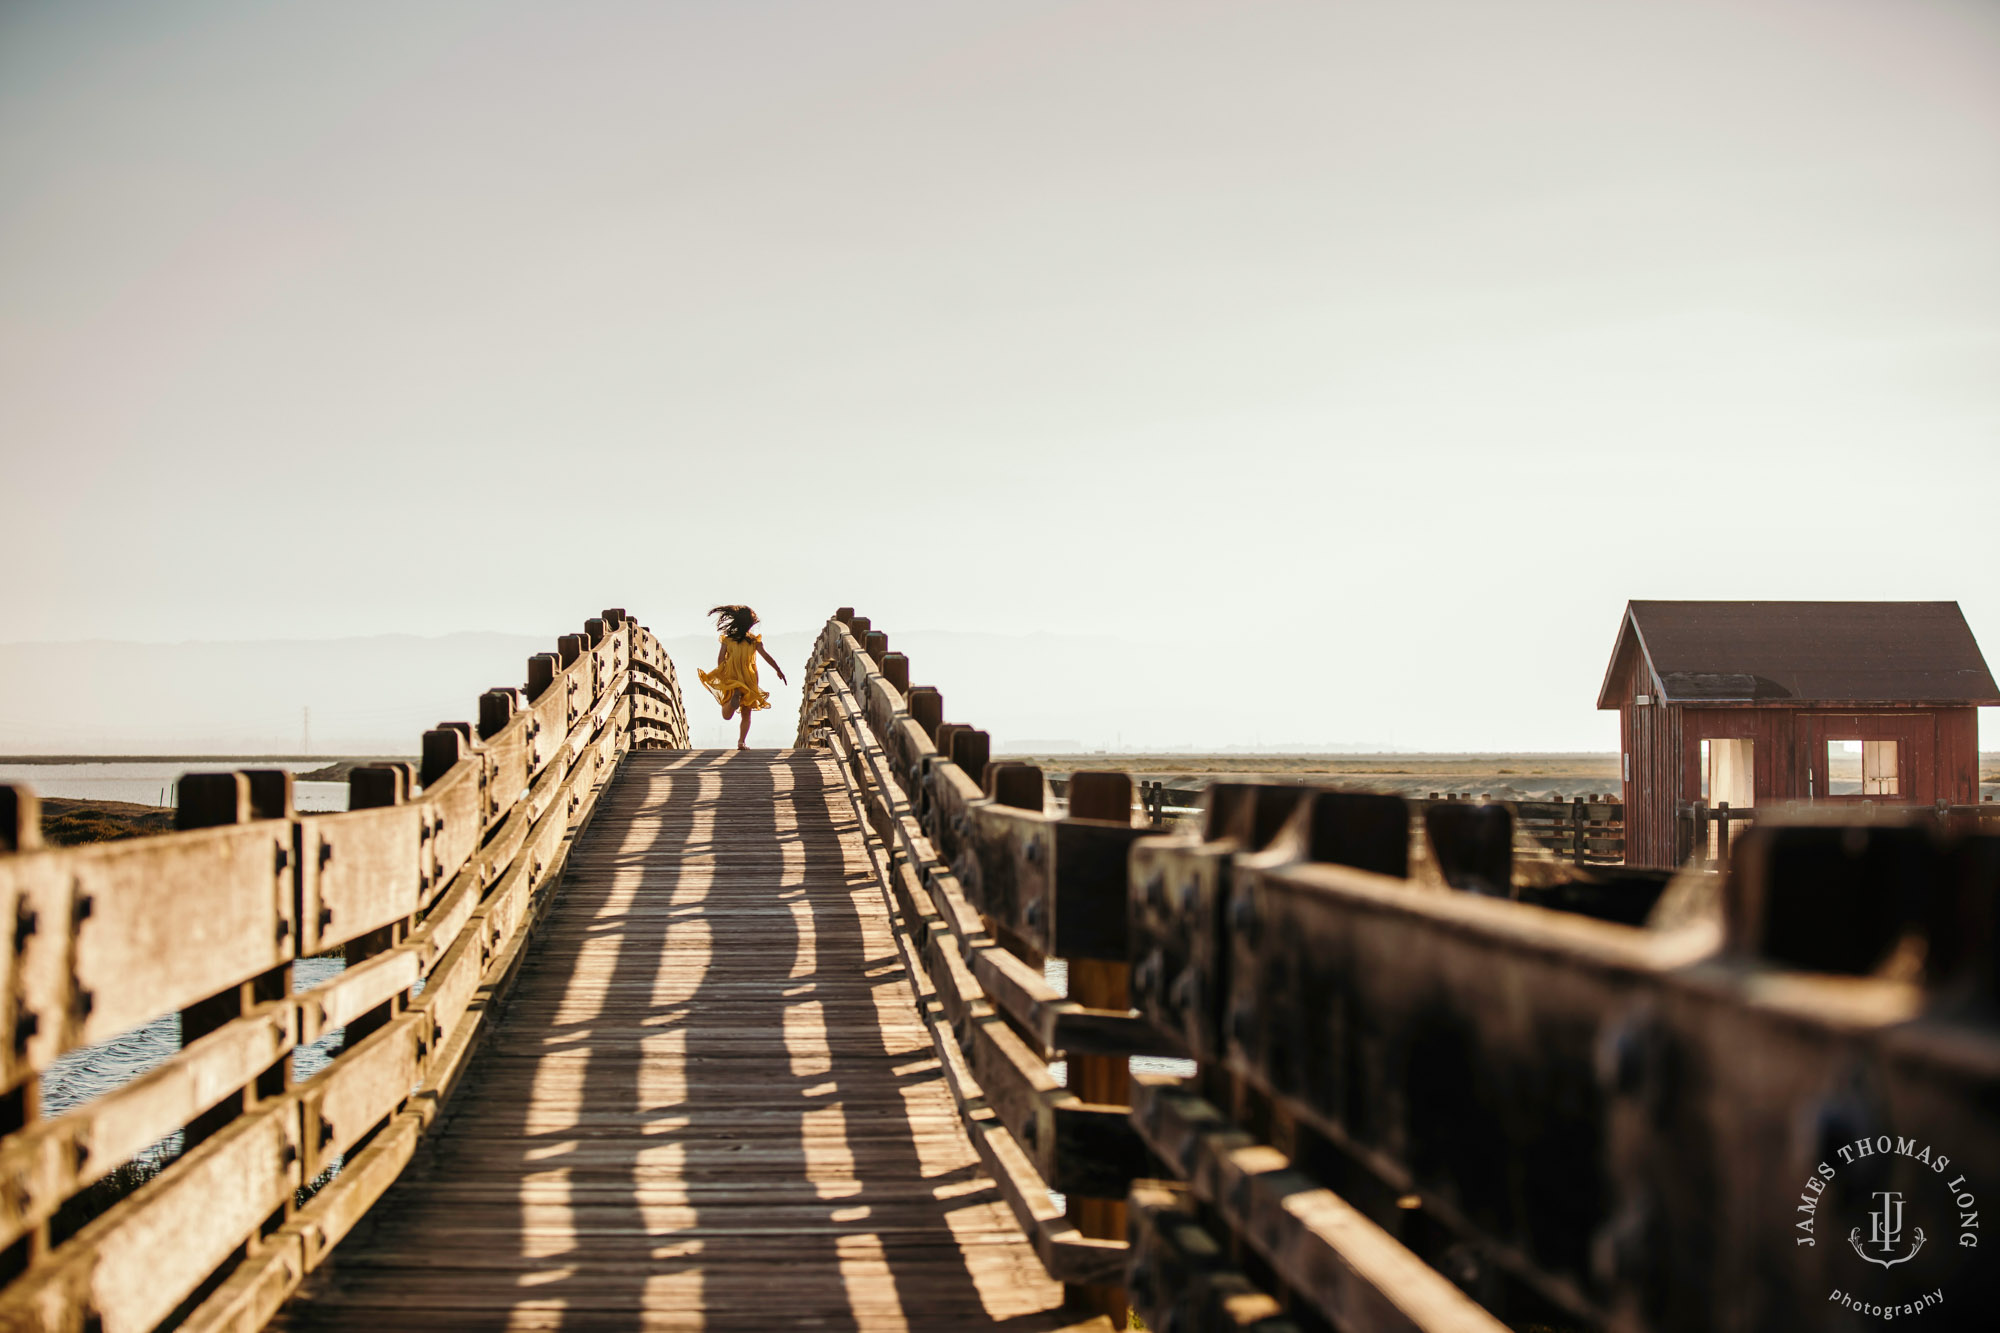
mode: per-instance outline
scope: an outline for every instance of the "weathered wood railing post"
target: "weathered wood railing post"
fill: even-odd
[[[990,760],[990,737],[988,733],[965,724],[959,724],[951,735],[949,755],[952,761],[978,784]]]
[[[294,774],[285,770],[247,770],[243,774],[248,784],[252,819],[295,822]],[[287,1001],[293,990],[293,963],[287,962],[252,979],[244,989],[241,1007],[245,1013],[257,1006]],[[287,864],[283,871],[290,910],[287,925],[292,956],[296,959],[301,936],[299,925],[300,852],[298,831],[294,823]],[[251,1091],[247,1106],[283,1095],[292,1083],[292,1053],[287,1051],[259,1077]],[[288,1217],[292,1206],[288,1202],[284,1211]]]
[[[41,845],[41,815],[39,798],[28,788],[9,784],[0,784],[0,852],[13,852],[33,850]]]
[[[1069,816],[1130,826],[1133,821],[1132,781],[1125,773],[1082,771],[1072,774],[1069,787]],[[1130,962],[1076,957],[1068,960],[1069,998],[1090,1009],[1124,1012],[1130,1008]],[[1130,1060],[1124,1055],[1074,1054],[1069,1057],[1068,1086],[1088,1104],[1127,1107],[1131,1101]],[[1085,1237],[1124,1239],[1127,1223],[1124,1201],[1078,1197],[1068,1201],[1068,1211]],[[1084,1307],[1106,1314],[1117,1328],[1125,1327],[1130,1301],[1122,1285],[1073,1285],[1072,1294]],[[1124,904],[1123,882],[1106,881],[1080,886],[1075,902],[1082,907],[1085,892],[1115,893],[1115,900],[1097,904],[1101,911],[1123,914]]]
[[[245,823],[251,818],[250,782],[243,772],[186,774],[179,782],[176,829],[187,830]],[[244,1013],[247,983],[196,1002],[180,1012],[180,1046],[185,1049]],[[183,1150],[197,1146],[244,1111],[247,1091],[223,1100],[191,1121],[183,1131]]]
[[[348,810],[370,810],[404,805],[412,794],[411,774],[405,766],[360,766],[350,771]],[[342,947],[344,966],[352,968],[401,944],[407,935],[410,918],[404,917],[348,939]],[[342,1048],[357,1047],[366,1037],[386,1026],[405,1006],[407,998],[400,993],[353,1017],[343,1028]],[[321,909],[327,919],[321,923],[322,927],[335,925],[330,913]],[[330,853],[333,849],[323,846],[320,851]]]
[[[42,845],[40,800],[28,787],[0,783],[0,852],[32,852]],[[30,1072],[11,1088],[0,1091],[0,1138],[25,1130],[41,1117],[40,1076]],[[11,972],[18,974],[23,966],[26,947],[42,927],[37,914],[26,902],[17,903],[7,961]],[[49,1234],[47,1220],[40,1220],[28,1228],[18,1244],[19,1263],[30,1263],[47,1253]],[[32,1032],[23,1033],[23,1025],[38,1025],[38,1016],[26,1013],[9,1014],[14,1032],[15,1056],[20,1054]],[[13,997],[0,997],[0,1003],[15,1004]]]
[[[912,686],[907,693],[909,713],[920,729],[935,743],[943,722],[942,698],[940,690],[931,686]]]

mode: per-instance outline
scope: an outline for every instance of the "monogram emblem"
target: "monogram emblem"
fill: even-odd
[[[1868,1214],[1871,1224],[1869,1238],[1864,1244],[1859,1226],[1851,1230],[1849,1240],[1856,1253],[1867,1262],[1889,1268],[1908,1261],[1920,1251],[1926,1239],[1921,1226],[1912,1230],[1913,1241],[1907,1253],[1896,1255],[1895,1251],[1902,1240],[1904,1201],[1902,1193],[1894,1191],[1880,1191],[1873,1194],[1878,1206]]]

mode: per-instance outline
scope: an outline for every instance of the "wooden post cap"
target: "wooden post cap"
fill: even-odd
[[[1948,844],[1941,867],[1941,879],[1923,907],[1926,944],[1923,983],[1941,1003],[1975,1013],[1988,1013],[2000,989],[2000,879],[2000,839],[1969,831]]]
[[[1440,873],[1451,887],[1488,896],[1512,897],[1512,815],[1504,807],[1445,801],[1426,810],[1424,817],[1426,837]]]
[[[1942,876],[1942,854],[1930,830],[1913,825],[1792,826],[1755,824],[1739,836],[1723,885],[1725,935],[1729,951],[1811,971],[1855,975],[1873,972],[1889,956]]]
[[[370,809],[404,804],[409,797],[409,776],[406,766],[393,764],[359,766],[349,772],[349,809]]]
[[[1044,809],[1044,774],[1039,767],[1025,764],[988,762],[982,786],[998,805],[1040,812]]]
[[[901,694],[907,695],[909,688],[909,667],[907,655],[895,652],[886,652],[878,662],[883,676],[888,683]]]
[[[855,614],[854,607],[839,607],[832,618],[844,624],[851,624]]]
[[[604,619],[595,617],[587,620],[584,626],[584,633],[593,648],[601,645],[607,633],[607,625]]]
[[[1130,825],[1133,813],[1133,786],[1130,776],[1124,772],[1102,771],[1077,771],[1072,774],[1068,786],[1069,812],[1070,817],[1107,821]]]
[[[905,691],[908,709],[912,718],[934,744],[938,743],[938,732],[943,720],[941,692],[934,686],[912,686]]]
[[[937,752],[943,759],[950,760],[952,743],[958,733],[972,729],[968,724],[940,721],[934,729],[933,740]]]
[[[1410,815],[1408,803],[1400,796],[1372,793],[1324,791],[1313,793],[1307,819],[1307,856],[1311,861],[1344,865],[1397,878],[1407,878],[1410,837]]]
[[[294,774],[285,770],[245,770],[242,775],[249,787],[250,815],[251,819],[289,819],[295,815],[294,790]]]
[[[250,791],[248,779],[242,773],[184,773],[177,785],[176,828],[183,830],[245,823],[250,819]]]
[[[421,783],[426,789],[442,779],[469,749],[469,736],[454,727],[447,725],[423,733]]]
[[[566,668],[572,665],[584,651],[584,643],[582,635],[564,635],[558,639],[558,655],[562,667]]]
[[[481,739],[489,739],[505,728],[515,713],[518,702],[516,692],[510,688],[497,688],[485,691],[479,698],[479,713],[478,732]]]
[[[863,616],[853,616],[849,622],[850,629],[857,641],[865,644],[867,636],[872,628],[870,618]]]
[[[954,735],[951,741],[951,759],[969,776],[976,780],[984,774],[985,767],[990,758],[990,738],[987,732],[967,727]]]
[[[17,852],[33,850],[41,845],[40,800],[28,786],[15,784],[0,784],[0,851]]]
[[[884,632],[870,630],[864,641],[864,649],[870,658],[879,667],[888,650],[888,637]]]
[[[527,660],[526,695],[530,702],[537,701],[549,686],[560,669],[560,658],[551,652],[531,655]]]

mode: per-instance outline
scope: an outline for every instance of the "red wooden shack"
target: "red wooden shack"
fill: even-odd
[[[1978,801],[1978,706],[2000,704],[2000,691],[1956,602],[1784,602],[1634,601],[1627,605],[1597,706],[1620,711],[1627,863],[1671,868],[1686,850],[1676,846],[1677,810],[1693,802],[1752,809],[1777,802],[1972,803]]]

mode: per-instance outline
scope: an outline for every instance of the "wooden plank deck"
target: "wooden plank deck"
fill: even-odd
[[[572,857],[563,897],[530,954],[502,1021],[475,1064],[431,1155],[421,1158],[281,1316],[277,1327],[399,1329],[818,1329],[1067,1328],[1060,1297],[991,1187],[960,1127],[912,998],[853,810],[826,758],[808,751],[632,753]]]

